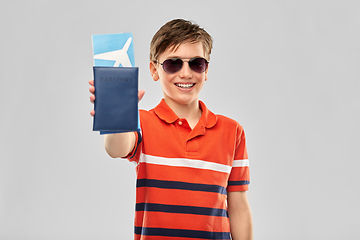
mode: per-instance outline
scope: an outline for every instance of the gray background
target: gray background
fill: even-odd
[[[251,185],[248,194],[253,212],[255,239],[359,239],[359,173],[360,71],[360,2],[356,0],[247,1],[128,1],[43,1],[0,1],[0,39],[0,105],[0,239],[132,239],[135,191],[135,166],[127,161],[108,157],[103,147],[103,137],[92,131],[92,120],[89,113],[93,106],[89,103],[88,80],[92,79],[92,57],[91,34],[133,32],[136,66],[140,67],[140,87],[147,91],[140,107],[146,109],[154,107],[162,97],[161,86],[151,79],[148,68],[149,43],[154,33],[166,22],[174,18],[184,18],[195,21],[206,29],[215,39],[209,72],[209,78],[200,97],[212,111],[234,118],[244,126],[247,136],[251,168]]]

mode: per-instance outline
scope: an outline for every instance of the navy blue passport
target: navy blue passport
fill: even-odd
[[[98,131],[102,134],[125,132],[139,131],[138,91],[138,67],[93,67],[94,75],[95,97],[94,107],[95,113],[93,120],[93,130]]]

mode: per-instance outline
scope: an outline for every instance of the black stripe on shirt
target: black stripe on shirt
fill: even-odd
[[[228,186],[245,185],[249,185],[250,183],[250,181],[245,180],[243,181],[228,181]]]
[[[231,239],[230,237],[230,233],[228,232],[213,232],[203,231],[191,230],[177,229],[155,228],[135,227],[135,234],[142,235],[152,236],[173,237],[194,238],[203,239]]]
[[[137,182],[137,187],[152,187],[168,189],[174,189],[187,190],[196,191],[211,192],[218,193],[226,195],[227,193],[225,188],[221,186],[217,185],[201,184],[189,183],[185,182],[173,181],[168,181],[149,179],[138,179]]]
[[[147,203],[137,203],[136,206],[136,211],[144,211],[159,212],[172,213],[191,214],[200,215],[213,216],[224,217],[228,217],[227,212],[228,211],[224,209],[214,208],[198,207],[190,206],[168,205],[161,204]]]

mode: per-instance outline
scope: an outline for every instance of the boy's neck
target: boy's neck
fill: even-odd
[[[164,99],[168,106],[173,110],[176,115],[180,118],[186,119],[192,129],[196,126],[201,117],[202,112],[199,106],[199,100],[197,99],[188,104],[181,104],[174,101],[169,98],[164,97]]]

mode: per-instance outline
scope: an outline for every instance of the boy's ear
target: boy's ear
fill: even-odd
[[[159,79],[158,71],[156,67],[156,63],[152,61],[151,61],[149,65],[151,75],[154,81],[158,81]]]

